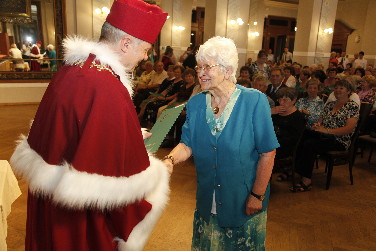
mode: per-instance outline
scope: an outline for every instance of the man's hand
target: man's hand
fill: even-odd
[[[262,201],[261,201],[253,196],[251,195],[249,195],[247,199],[246,206],[246,215],[248,216],[254,214],[258,212],[262,209]]]

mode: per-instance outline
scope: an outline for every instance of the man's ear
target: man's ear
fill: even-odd
[[[124,53],[128,52],[128,51],[130,48],[132,43],[132,39],[130,37],[127,36],[123,37],[120,41],[120,48]]]

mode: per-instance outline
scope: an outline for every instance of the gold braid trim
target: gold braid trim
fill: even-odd
[[[102,71],[104,70],[108,71],[114,76],[119,79],[119,76],[117,74],[116,75],[112,69],[105,65],[97,64],[94,60],[90,65],[90,66],[88,67],[93,68],[95,67],[98,71]],[[76,62],[72,65],[78,66],[82,69],[83,66],[85,62],[81,61],[77,61],[79,62]]]

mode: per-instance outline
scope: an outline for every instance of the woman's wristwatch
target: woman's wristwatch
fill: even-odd
[[[251,195],[261,201],[262,201],[266,198],[265,197],[264,195],[260,195],[256,194],[253,192],[251,192]]]

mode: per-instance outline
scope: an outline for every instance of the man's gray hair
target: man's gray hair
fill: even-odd
[[[232,70],[232,74],[231,75],[230,80],[236,83],[236,79],[235,75],[238,67],[238,53],[235,44],[232,39],[217,36],[212,38],[211,38],[202,45],[200,47],[196,55],[197,61],[202,62],[209,63],[211,60],[219,64],[225,68]]]
[[[130,36],[134,38],[135,45],[138,45],[142,40],[139,39],[131,35],[130,35],[123,31],[115,27],[109,23],[107,22],[105,22],[102,27],[100,36],[99,41],[107,43],[116,43],[126,36]]]

